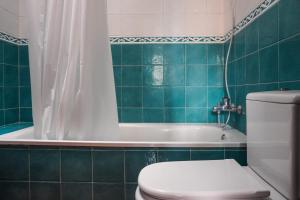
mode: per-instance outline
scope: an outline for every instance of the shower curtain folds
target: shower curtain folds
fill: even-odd
[[[42,139],[96,139],[99,134],[109,137],[113,137],[117,135],[118,129],[118,124],[116,102],[111,54],[107,27],[106,6],[106,0],[28,0],[29,38],[29,47],[31,82],[33,110],[33,115],[35,130],[35,137]]]

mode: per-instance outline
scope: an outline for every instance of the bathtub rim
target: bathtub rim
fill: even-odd
[[[210,148],[214,147],[229,148],[231,147],[236,148],[242,148],[247,146],[246,140],[246,135],[235,129],[229,131],[239,132],[235,134],[241,134],[245,136],[245,141],[233,141],[215,142],[195,141],[197,142],[185,141],[124,141],[112,141],[76,140],[46,140],[28,139],[0,138],[0,147],[6,145],[18,145],[41,146],[51,146],[82,147],[105,147],[118,148],[127,147],[125,148],[134,147],[173,147],[177,148],[184,147],[199,147]],[[197,123],[174,123],[170,124],[164,123],[132,123],[134,124],[126,123],[120,123],[120,125],[127,126],[141,126],[145,125],[150,126],[155,124],[156,125],[162,127],[166,125],[175,126],[207,126],[216,127],[216,124],[210,123],[209,124],[205,123],[201,124]],[[17,131],[14,132],[27,131],[34,128],[32,127],[28,127]]]

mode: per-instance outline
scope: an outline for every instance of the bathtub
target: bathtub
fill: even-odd
[[[25,196],[32,194],[39,194],[57,199],[61,196],[68,194],[75,196],[79,195],[89,199],[93,195],[105,195],[98,199],[135,200],[134,196],[137,185],[138,174],[142,168],[153,163],[169,161],[207,160],[226,159],[234,159],[242,165],[247,166],[246,136],[240,132],[234,129],[223,130],[214,124],[120,124],[120,133],[119,138],[109,139],[100,138],[96,141],[86,140],[39,140],[33,138],[33,127],[28,128],[0,135],[0,185],[5,190],[18,192],[11,192],[7,199],[13,199],[15,193],[19,193]],[[223,133],[227,136],[222,140]]]
[[[215,124],[155,124],[151,123],[125,124],[119,124],[120,134],[117,138],[100,138],[96,140],[76,140],[72,139],[58,140],[43,140],[35,139],[33,135],[34,127],[30,127],[9,133],[0,136],[0,144],[29,145],[72,146],[116,147],[246,147],[246,136],[237,130],[235,129],[229,128],[225,130],[219,127]]]

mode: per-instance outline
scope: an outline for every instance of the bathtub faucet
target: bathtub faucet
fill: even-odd
[[[214,106],[212,110],[215,114],[216,112],[218,116],[218,122],[219,126],[221,125],[220,118],[221,111],[222,112],[234,112],[238,114],[242,114],[242,107],[241,105],[237,106],[236,105],[231,103],[230,98],[226,97],[223,97],[221,101],[216,105],[218,106]]]

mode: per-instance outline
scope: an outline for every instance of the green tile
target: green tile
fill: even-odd
[[[246,133],[246,116],[244,115],[240,116],[238,116],[236,120],[237,125],[237,129],[243,133]],[[243,108],[245,108],[244,106]]]
[[[4,87],[4,107],[5,109],[10,108],[15,108],[19,106],[19,91],[18,87]]]
[[[20,107],[30,107],[32,106],[31,101],[31,88],[29,87],[20,87]]]
[[[158,162],[177,161],[185,161],[190,160],[190,151],[158,151],[158,155],[157,156]]]
[[[0,195],[1,199],[6,200],[29,200],[29,183],[27,182],[0,182]]]
[[[259,44],[260,48],[270,45],[278,41],[278,5],[275,5],[266,12],[258,19],[259,29]]]
[[[121,99],[122,95],[122,87],[116,87],[115,89],[117,102],[117,106],[120,107],[122,106],[122,97]]]
[[[141,169],[146,166],[156,162],[157,160],[157,156],[155,151],[126,151],[125,154],[125,172],[126,182],[137,182],[138,175]]]
[[[237,79],[236,72],[236,64],[234,64],[238,62],[237,60],[236,62],[232,62],[228,64],[227,73],[227,78],[228,84],[229,86],[236,85],[236,77]]]
[[[9,109],[5,110],[5,124],[9,124],[18,122],[19,120],[19,109],[17,108],[12,108],[14,109]]]
[[[123,183],[124,179],[124,165],[123,167],[124,161],[124,152],[122,151],[94,151],[93,154],[93,170],[94,168],[93,175],[93,181],[96,182],[102,182],[111,183],[118,182]]]
[[[164,76],[164,80],[166,85],[173,86],[184,86],[185,82],[185,66],[183,65],[166,65],[164,69],[165,69]]]
[[[143,109],[143,121],[145,122],[156,123],[160,123],[164,122],[164,109],[156,109],[150,108],[152,109]]]
[[[18,46],[14,44],[6,42],[3,43],[4,59],[4,63],[6,64],[13,65],[17,66],[18,64]]]
[[[28,47],[27,45],[25,46],[21,46],[17,47],[19,48],[19,65],[24,66],[24,65],[28,66],[29,64],[29,58]]]
[[[60,199],[60,184],[58,183],[54,183],[36,182],[32,182],[30,186],[31,200],[53,200]]]
[[[171,123],[169,122],[180,123],[184,123],[185,121],[185,108],[169,108],[171,109],[166,109],[165,113],[166,117],[165,121]]]
[[[212,44],[208,45],[208,64],[217,65],[222,65],[224,60],[224,45],[222,44]]]
[[[18,71],[18,67],[8,65],[4,65],[4,86],[18,86],[19,84],[18,79],[19,81]]]
[[[259,82],[259,56],[257,52],[256,53],[248,55],[245,59],[246,73],[246,83],[249,84],[255,84]]]
[[[207,86],[207,65],[187,65],[186,70],[186,84],[189,86]]]
[[[115,86],[121,86],[122,84],[122,68],[119,66],[114,66],[113,68],[114,76],[114,80]]]
[[[142,63],[142,45],[133,45],[129,44],[127,45],[122,45],[122,65],[141,65]]]
[[[245,51],[246,55],[253,52],[258,50],[258,25],[257,20],[247,26],[245,30]]]
[[[121,116],[122,122],[142,122],[142,109],[140,108],[123,108],[121,111]]]
[[[122,86],[142,86],[142,67],[140,66],[134,66],[124,67],[123,65],[122,70]]]
[[[122,106],[134,107],[138,107],[142,106],[142,87],[122,87]]]
[[[126,187],[125,193],[126,191],[126,200],[136,200],[135,198],[135,194],[137,186],[138,185],[134,183],[132,184],[126,184],[125,188]]]
[[[222,87],[212,87],[208,88],[208,107],[211,108],[214,106],[215,106],[221,101],[224,96],[224,88]]]
[[[261,84],[260,87],[260,91],[274,91],[280,89],[278,87],[278,83],[270,83],[266,84]]]
[[[191,159],[194,160],[220,160],[224,159],[224,151],[222,150],[213,150],[215,151],[207,150],[192,150],[191,153]]]
[[[163,45],[155,44],[144,44],[143,47],[143,64],[147,64],[145,65],[152,64],[163,64]]]
[[[62,200],[92,200],[92,183],[63,183],[61,184],[62,192]]]
[[[3,149],[0,149],[0,160],[1,158],[0,167],[0,180],[28,180],[29,176],[29,172],[28,165],[29,165],[28,158],[28,151],[26,150]]]
[[[4,86],[4,64],[0,64],[0,85],[1,87]]]
[[[235,159],[239,164],[243,166],[247,166],[247,152],[245,151],[229,151],[225,150],[225,158],[228,159]]]
[[[4,63],[4,56],[3,49],[4,41],[0,41],[0,64]]]
[[[30,180],[35,181],[59,181],[60,179],[60,154],[59,150],[31,150],[30,155]]]
[[[62,181],[89,182],[92,180],[91,152],[87,150],[86,151],[82,151],[78,150],[79,151],[73,150],[62,150],[61,153],[61,177]]]
[[[245,105],[246,99],[246,87],[244,86],[237,86],[236,89],[236,104],[239,105],[241,105],[245,110],[246,103]]]
[[[4,114],[4,110],[0,110],[0,126],[3,126],[5,123]],[[0,132],[2,132],[1,130]]]
[[[99,183],[95,183],[93,186],[93,196],[95,200],[116,200],[121,200],[125,199],[124,196],[124,185],[122,184],[117,184]]]
[[[209,65],[208,68],[208,86],[223,86],[224,82],[224,69],[222,65]]]
[[[23,86],[30,86],[30,70],[28,66],[24,67],[20,67],[19,69],[20,75],[20,85]]]
[[[234,62],[234,64],[236,72],[236,84],[238,85],[242,85],[246,83],[246,73],[245,60],[243,57],[242,59],[238,59],[240,60]]]
[[[166,107],[184,107],[185,105],[185,87],[166,87],[164,93],[164,102]]]
[[[300,17],[300,11],[299,13],[300,8],[300,4],[299,0],[285,0],[279,2],[279,35],[280,39],[283,39],[298,33],[300,33],[300,25],[299,21]]]
[[[163,107],[164,105],[164,89],[160,87],[144,87],[143,90],[143,107]]]
[[[207,107],[207,88],[205,87],[187,87],[186,90],[186,106],[189,107]]]
[[[113,64],[114,65],[120,65],[122,64],[121,55],[122,46],[120,45],[111,45],[112,58]]]
[[[279,88],[286,88],[290,90],[300,90],[300,81],[297,81],[293,82],[284,82],[279,84]]]
[[[20,122],[33,122],[32,108],[20,108]]]
[[[207,109],[205,108],[186,108],[186,122],[189,123],[207,123]]]
[[[185,45],[181,44],[167,44],[163,46],[164,52],[164,63],[167,64],[184,64],[185,60]]]
[[[186,47],[186,63],[189,64],[207,64],[207,45],[205,44],[187,44]]]
[[[162,65],[148,65],[144,67],[143,68],[143,81],[144,81],[143,85],[150,86],[160,86],[164,84],[164,70]]]
[[[300,61],[299,57],[300,45],[300,36],[298,36],[286,40],[281,42],[279,45],[279,81],[288,81],[299,80],[300,78]]]
[[[243,30],[241,31],[235,36],[233,44],[233,52],[231,52],[233,55],[234,59],[238,59],[244,56],[245,54],[245,31]]]
[[[273,46],[266,48],[260,51],[259,60],[260,58],[260,81],[261,83],[276,82],[278,81],[278,45],[273,45]]]

